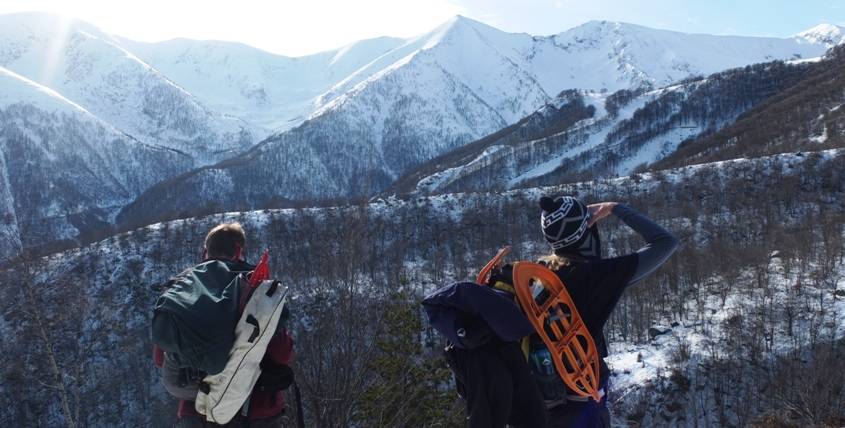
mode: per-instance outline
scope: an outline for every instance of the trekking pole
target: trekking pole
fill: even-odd
[[[296,404],[297,416],[297,428],[305,428],[302,402],[300,390],[296,382],[294,380],[293,384],[293,388],[294,396]]]

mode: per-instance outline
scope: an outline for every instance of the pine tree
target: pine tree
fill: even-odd
[[[423,328],[418,302],[403,292],[394,292],[384,306],[383,321],[376,340],[376,350],[369,363],[375,380],[362,396],[359,415],[362,426],[375,427],[441,427],[462,426],[462,412],[451,379],[450,372],[441,355],[434,355],[422,345],[421,335]]]

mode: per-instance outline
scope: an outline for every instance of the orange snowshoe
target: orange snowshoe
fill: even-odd
[[[551,353],[557,371],[567,386],[579,396],[591,398],[599,403],[602,397],[599,391],[600,378],[599,355],[594,341],[566,289],[556,274],[542,265],[529,262],[517,262],[513,268],[513,281],[518,301],[530,322]]]
[[[499,250],[499,251],[494,258],[489,261],[481,270],[478,275],[476,281],[477,284],[483,285],[487,283],[494,268],[495,268],[502,263],[503,259],[510,251],[511,247],[510,246],[506,246]]]

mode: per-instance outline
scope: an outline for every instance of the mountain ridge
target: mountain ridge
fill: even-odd
[[[38,35],[35,27],[32,40],[0,25],[0,65],[56,91],[128,136],[151,146],[169,147],[193,158],[193,172],[174,167],[125,206],[118,218],[135,225],[145,215],[183,213],[210,204],[201,197],[210,189],[219,188],[216,210],[246,209],[281,204],[301,205],[328,200],[365,197],[378,193],[415,166],[517,122],[568,89],[576,88],[595,91],[649,87],[739,62],[741,66],[771,56],[785,58],[808,57],[824,51],[824,45],[790,39],[738,39],[737,54],[701,68],[696,61],[698,37],[637,27],[636,32],[619,23],[601,23],[548,36],[508,33],[458,15],[418,38],[376,38],[305,57],[287,58],[239,44],[183,40],[146,44],[101,34],[73,20],[67,36]],[[37,79],[39,59],[55,59],[56,71],[75,78],[52,88],[50,79]],[[255,112],[265,115],[248,124],[247,118]],[[626,31],[641,35],[627,40]],[[41,15],[31,14],[26,19],[37,21]],[[0,23],[14,19],[0,15]],[[728,40],[713,35],[706,40]]]
[[[780,144],[775,141],[791,141],[800,138],[800,130],[809,127],[809,139],[819,147],[835,147],[842,136],[838,96],[843,84],[836,79],[841,71],[844,45],[830,49],[823,60],[763,63],[725,71],[654,90],[621,91],[608,95],[584,91],[563,93],[556,100],[522,119],[517,124],[423,164],[393,184],[387,192],[435,193],[488,188],[502,189],[601,176],[626,175],[654,163],[651,167],[662,168],[700,161],[705,149],[713,154],[703,159],[724,160],[732,156],[772,154],[782,150],[799,150],[795,143]],[[724,143],[743,137],[731,129],[746,129],[764,135],[767,149],[757,154],[758,143]],[[554,128],[557,114],[564,117],[588,105],[595,109],[593,114],[581,117],[567,129]],[[745,124],[751,118],[761,122],[771,121],[774,115],[780,116],[771,126]],[[784,101],[804,103],[787,110],[782,106]],[[572,99],[579,102],[566,107]]]
[[[550,100],[559,91],[571,87],[607,89],[609,80],[601,84],[571,80],[560,68],[579,61],[562,61],[577,50],[587,50],[597,65],[613,71],[608,76],[623,70],[612,81],[626,89],[648,85],[654,79],[671,83],[696,72],[695,66],[678,66],[677,58],[668,60],[669,67],[658,77],[629,64],[638,64],[651,38],[672,34],[666,46],[678,48],[687,40],[705,39],[712,52],[724,50],[717,42],[726,38],[718,36],[695,36],[636,27],[650,36],[619,45],[587,26],[545,38],[502,32],[463,17],[456,17],[427,33],[382,55],[321,96],[316,103],[322,105],[300,126],[272,136],[262,144],[261,156],[252,156],[250,162],[232,161],[229,167],[208,169],[192,176],[193,183],[172,183],[179,188],[166,192],[170,195],[195,193],[219,180],[239,183],[233,187],[244,189],[252,186],[245,177],[280,183],[274,195],[258,196],[252,199],[255,208],[271,200],[316,200],[327,198],[360,196],[356,178],[369,176],[367,188],[374,192],[419,163],[516,122]],[[749,52],[755,52],[742,65],[766,58],[774,48],[785,59],[821,54],[825,48],[788,39],[733,37]],[[599,26],[611,32],[622,24],[604,23]],[[603,75],[588,66],[579,75]],[[235,195],[220,197],[238,200],[237,206],[243,208],[244,200]],[[583,30],[592,33],[591,40],[578,40]],[[143,200],[174,200],[149,194]],[[346,153],[358,153],[362,157],[356,161]],[[708,66],[720,69],[725,59]],[[181,207],[171,207],[170,211],[182,211]],[[600,43],[594,52],[592,42]],[[124,214],[137,208],[128,207]],[[739,61],[735,55],[729,61]]]

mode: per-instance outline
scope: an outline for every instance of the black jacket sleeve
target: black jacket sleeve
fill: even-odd
[[[678,248],[679,242],[677,238],[661,226],[624,204],[618,204],[613,209],[613,213],[646,240],[646,245],[637,251],[638,261],[636,269],[628,284],[629,285],[636,283],[654,271],[667,260],[670,255]]]

